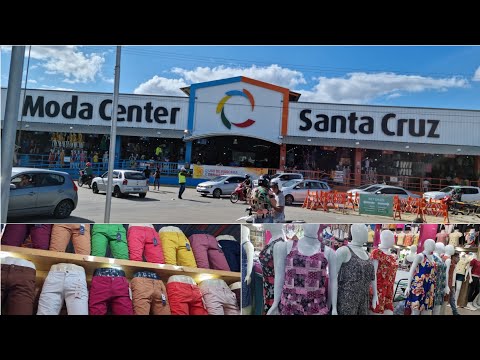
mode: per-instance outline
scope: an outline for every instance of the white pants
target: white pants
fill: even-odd
[[[67,310],[69,315],[88,315],[88,293],[85,272],[83,267],[71,264],[58,264],[52,266],[46,279],[43,286],[39,301],[37,315],[59,315],[65,299]]]

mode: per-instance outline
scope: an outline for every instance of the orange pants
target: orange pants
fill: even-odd
[[[71,239],[75,250],[75,254],[90,255],[91,247],[90,224],[53,224],[50,245],[50,250],[61,252],[65,252]]]
[[[162,281],[157,279],[136,276],[132,280],[130,284],[132,295],[134,311],[135,315],[170,315],[171,313],[166,289]]]

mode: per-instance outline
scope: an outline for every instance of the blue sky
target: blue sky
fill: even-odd
[[[480,109],[480,47],[450,46],[276,46],[122,46],[120,92],[126,93],[172,95],[183,95],[179,88],[193,83],[241,75],[276,84],[301,93],[301,101],[457,108]],[[115,57],[115,46],[33,46],[31,52],[28,88],[112,92]],[[1,51],[1,86],[7,86],[10,57],[10,48],[3,47]]]

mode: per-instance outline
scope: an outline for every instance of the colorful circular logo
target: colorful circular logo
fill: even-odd
[[[223,124],[230,130],[232,125],[241,128],[245,128],[252,125],[256,122],[250,118],[245,121],[240,123],[236,123],[229,121],[225,114],[224,109],[225,104],[231,97],[236,96],[240,96],[244,97],[248,99],[251,105],[252,111],[254,110],[255,103],[252,94],[248,90],[244,89],[242,91],[238,90],[234,90],[226,92],[226,96],[223,97],[217,105],[216,114],[221,113],[221,119]]]

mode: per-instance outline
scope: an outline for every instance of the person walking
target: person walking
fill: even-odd
[[[157,190],[159,190],[160,182],[160,175],[161,173],[160,166],[157,166],[157,167],[154,174],[154,191],[157,187]]]
[[[148,185],[150,181],[151,169],[150,171],[148,164],[143,172],[144,174],[144,175],[147,180],[147,185]]]
[[[279,187],[278,183],[274,183],[270,186],[273,193],[274,193],[275,203],[272,207],[272,214],[273,222],[276,223],[281,223],[285,222],[285,215],[284,211],[285,207],[285,197],[283,193],[279,188]]]
[[[182,194],[184,193],[186,185],[186,177],[188,176],[188,172],[186,171],[185,167],[182,167],[180,172],[178,173],[179,189],[178,198],[181,199],[182,199]]]

